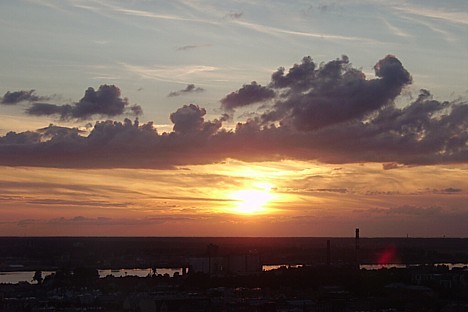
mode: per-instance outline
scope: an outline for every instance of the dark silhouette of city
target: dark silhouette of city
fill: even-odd
[[[166,238],[96,237],[0,237],[0,271],[4,274],[15,271],[34,272],[29,281],[0,284],[0,311],[383,311],[465,311],[468,306],[468,268],[454,263],[468,264],[468,239],[456,238],[362,238],[356,228],[355,238],[198,238],[170,237]],[[148,269],[148,275],[138,277],[131,274],[116,277],[111,274],[123,269]],[[161,268],[172,269],[175,274],[161,273]],[[371,269],[371,265],[380,265],[379,269]],[[111,273],[102,277],[103,269]]]

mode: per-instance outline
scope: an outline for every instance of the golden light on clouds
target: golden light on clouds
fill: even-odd
[[[219,235],[247,236],[258,235],[345,235],[357,225],[376,235],[405,235],[409,233],[423,235],[428,227],[441,229],[450,223],[453,229],[452,235],[463,235],[466,231],[466,197],[468,186],[465,178],[468,167],[435,166],[413,167],[383,171],[381,164],[363,164],[329,165],[292,161],[250,163],[229,160],[223,163],[185,167],[174,170],[134,170],[124,169],[102,170],[85,170],[15,167],[0,167],[0,210],[3,222],[0,226],[0,235],[123,235]],[[396,221],[405,226],[402,230],[392,226]]]

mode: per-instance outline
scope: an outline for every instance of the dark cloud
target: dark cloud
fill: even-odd
[[[310,58],[303,59],[302,63],[292,67],[287,73],[281,69],[275,72],[268,87],[252,84],[245,86],[241,90],[254,90],[249,97],[247,91],[233,92],[225,108],[232,109],[274,96],[266,113],[237,124],[235,129],[229,130],[221,127],[227,116],[206,121],[206,110],[198,105],[190,104],[177,109],[170,117],[174,125],[172,133],[158,133],[152,123],[141,124],[127,120],[120,122],[108,120],[97,122],[87,135],[73,128],[61,128],[50,126],[39,130],[19,133],[12,132],[0,137],[0,164],[14,166],[36,166],[82,168],[169,168],[186,165],[219,162],[229,158],[245,161],[260,161],[286,159],[312,160],[328,163],[350,163],[381,162],[386,169],[410,165],[468,163],[468,104],[460,100],[454,102],[436,101],[426,89],[412,102],[402,107],[394,105],[393,100],[411,80],[411,76],[394,56],[387,56],[376,64],[377,78],[367,80],[361,71],[352,68],[347,58],[343,57],[325,64],[315,65]],[[260,90],[267,90],[266,96],[258,96]]]
[[[138,116],[142,115],[143,114],[143,110],[141,106],[136,104],[133,105],[129,107],[129,111],[131,112],[131,115]]]
[[[317,189],[313,189],[317,192],[324,192],[341,193],[346,193],[349,191],[345,188],[321,188]]]
[[[101,85],[97,91],[91,87],[86,90],[84,96],[79,102],[72,104],[59,105],[46,103],[35,103],[25,111],[30,115],[43,116],[58,115],[62,120],[77,119],[88,119],[96,115],[110,117],[118,116],[124,114],[139,115],[143,112],[139,105],[134,105],[130,106],[126,98],[122,98],[120,89],[114,85]]]
[[[224,17],[228,18],[233,19],[239,19],[243,16],[243,12],[230,12]]]
[[[279,122],[284,125],[289,125],[301,131],[313,131],[333,124],[355,120],[381,108],[390,103],[399,95],[403,87],[411,83],[411,76],[403,67],[400,61],[393,56],[389,55],[377,63],[374,68],[378,78],[367,81],[362,71],[352,68],[347,56],[319,65],[315,64],[310,57],[304,57],[301,64],[295,64],[286,74],[284,68],[280,68],[273,74],[268,88],[253,85],[247,86],[221,100],[222,106],[225,110],[271,99],[277,94],[275,104],[260,117],[264,123]]]
[[[200,131],[203,127],[204,120],[203,116],[206,114],[206,110],[203,108],[201,108],[197,105],[191,104],[189,105],[185,105],[181,108],[180,108],[175,112],[170,115],[170,119],[175,124],[173,128],[175,132],[180,133],[189,133],[194,131],[196,132]]]
[[[37,116],[50,115],[59,115],[64,116],[68,115],[71,111],[72,107],[71,105],[60,105],[45,103],[34,103],[32,106],[27,109],[26,108],[26,113]]]
[[[443,190],[446,193],[458,193],[462,191],[462,189],[456,188],[449,187],[451,188],[447,188]]]
[[[203,92],[206,90],[200,87],[197,87],[193,84],[188,84],[186,88],[176,91],[170,92],[168,95],[168,97],[173,97],[187,94],[192,93],[198,93]]]
[[[221,122],[216,120],[212,122],[210,121],[205,122],[203,117],[206,113],[205,108],[201,108],[197,105],[191,104],[189,105],[185,105],[169,116],[174,125],[173,129],[175,133],[186,134],[195,134],[201,132],[211,134],[217,131],[221,126]]]
[[[1,144],[0,148],[6,148],[6,146],[10,146],[21,145],[26,146],[32,144],[40,143],[41,141],[41,135],[38,131],[34,132],[35,131],[29,131],[18,133],[11,131],[4,135],[6,136],[0,137],[0,144]]]
[[[275,88],[289,88],[293,90],[301,91],[310,88],[310,83],[314,80],[317,73],[316,68],[317,65],[313,62],[311,57],[309,56],[303,58],[301,64],[294,64],[294,66],[290,68],[287,74],[285,76],[285,68],[281,67],[275,72],[272,74],[271,79],[270,87]],[[331,63],[337,63],[335,61]]]
[[[462,193],[463,190],[458,188],[450,187],[449,188],[441,189],[433,189],[428,191],[435,194],[448,194],[446,195],[457,194]]]
[[[398,163],[394,162],[388,162],[390,163],[386,163],[382,164],[382,166],[384,170],[388,170],[400,168],[404,167],[404,166]]]
[[[264,122],[280,122],[284,124],[290,124],[300,130],[311,131],[332,124],[358,118],[387,104],[398,95],[403,87],[411,82],[411,78],[398,59],[392,56],[388,56],[378,62],[375,67],[376,75],[381,78],[366,81],[364,74],[359,70],[352,68],[347,57],[343,57],[319,66],[309,57],[304,57],[301,64],[295,64],[286,74],[284,68],[280,68],[272,75],[269,87],[261,87],[256,84],[247,85],[221,100],[222,108],[228,110],[273,98],[277,94],[275,105],[261,117]]]
[[[49,97],[39,96],[35,94],[35,90],[30,90],[28,91],[22,90],[20,91],[12,91],[14,92],[7,91],[4,95],[2,99],[1,104],[9,105],[13,105],[22,102],[32,102],[49,100],[51,98]]]
[[[338,13],[342,11],[343,11],[343,7],[341,6],[339,2],[330,1],[327,1],[323,2],[319,2],[309,6],[308,8],[303,11],[303,14],[307,17],[312,17],[314,13],[315,14]]]
[[[336,4],[334,4],[328,5],[330,4],[320,4],[316,6],[318,7],[317,8],[320,12],[324,13],[330,10],[330,6],[331,7]]]
[[[199,45],[188,45],[182,46],[177,48],[177,51],[185,51],[199,48],[204,47],[211,47],[211,44],[203,44]]]
[[[221,100],[222,106],[224,110],[230,111],[236,108],[264,101],[272,98],[275,96],[275,92],[271,89],[267,87],[261,86],[254,81],[249,84],[243,85],[243,87],[237,91],[231,93],[225,97]]]
[[[74,128],[62,127],[51,124],[47,127],[43,128],[37,130],[37,131],[41,136],[42,140],[46,139],[59,137],[63,139],[64,140],[68,140],[73,139],[83,134],[85,134],[85,131]]]
[[[286,188],[281,190],[281,191],[291,193],[307,194],[308,193],[338,193],[342,194],[350,192],[349,191],[349,190],[345,188]]]

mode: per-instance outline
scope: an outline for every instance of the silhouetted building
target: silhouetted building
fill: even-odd
[[[189,267],[189,273],[203,273],[215,276],[221,276],[229,274],[238,275],[246,275],[260,273],[262,270],[262,266],[259,255],[255,252],[250,254],[218,256],[213,257],[209,256],[199,257],[192,257],[188,259]]]
[[[254,253],[255,254],[234,255],[230,255],[225,257],[225,264],[226,272],[231,274],[238,275],[245,275],[258,273],[262,271],[262,264],[260,263],[260,259],[258,254]]]
[[[204,256],[202,257],[192,257],[188,259],[189,265],[189,273],[203,273],[211,275],[220,275],[225,271],[223,266],[224,262],[224,257],[218,257]]]
[[[359,232],[359,228],[356,228],[355,231],[355,264],[357,269],[359,269],[360,263],[360,257],[359,253],[360,247],[359,242],[360,236]]]

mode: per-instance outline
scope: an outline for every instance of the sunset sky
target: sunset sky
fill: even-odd
[[[468,1],[363,1],[307,1],[109,0],[22,0],[0,1],[0,236],[352,236],[358,226],[362,236],[468,237]]]

